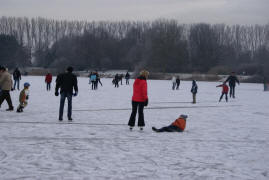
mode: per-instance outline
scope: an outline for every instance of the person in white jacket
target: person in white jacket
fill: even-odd
[[[175,90],[176,84],[176,77],[174,75],[172,78],[172,90]]]

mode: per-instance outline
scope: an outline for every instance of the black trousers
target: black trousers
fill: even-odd
[[[144,119],[144,112],[143,114],[144,106],[144,102],[138,102],[132,101],[132,111],[129,121],[128,125],[132,127],[135,126],[135,122],[137,111],[138,108],[138,126],[145,126]]]
[[[47,83],[47,91],[50,91],[51,87],[51,83]]]
[[[224,95],[225,95],[225,99],[227,103],[228,99],[227,93],[222,93],[220,97],[219,102],[222,100],[223,96]]]
[[[168,125],[170,126],[163,127],[159,129],[156,129],[156,132],[182,132],[182,130],[176,126],[172,125]]]
[[[0,94],[0,107],[5,99],[6,100],[8,104],[9,108],[9,109],[13,108],[13,107],[9,91],[7,90],[2,90]]]
[[[230,86],[230,97],[236,98],[235,97],[235,86],[231,85],[233,86]]]

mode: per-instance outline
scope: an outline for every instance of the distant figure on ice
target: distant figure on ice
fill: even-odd
[[[115,87],[119,88],[117,87],[119,87],[119,78],[120,78],[118,74],[116,74],[114,78],[114,83]]]
[[[51,87],[52,78],[52,74],[51,73],[47,73],[46,78],[45,76],[45,80],[47,91],[50,91]]]
[[[67,70],[67,72],[58,75],[56,81],[55,96],[58,96],[59,94],[58,90],[61,89],[60,92],[61,97],[60,98],[59,118],[59,122],[63,120],[63,113],[65,100],[67,97],[68,103],[68,114],[67,112],[68,120],[71,121],[72,121],[72,96],[77,96],[78,92],[77,79],[76,75],[73,74],[73,69],[72,67],[68,67]],[[74,95],[73,93],[73,88],[75,91]]]
[[[225,95],[225,99],[227,103],[228,102],[228,98],[227,93],[228,95],[229,88],[226,84],[225,82],[222,84],[215,87],[222,87],[222,93],[219,100],[220,103],[223,97],[223,95]]]
[[[126,75],[125,73],[126,85],[130,85],[129,84],[130,75],[128,71],[127,71]]]
[[[29,97],[29,89],[30,85],[27,81],[25,84],[24,82],[24,89],[20,92],[19,99],[19,103],[20,103],[18,107],[17,106],[17,111],[18,113],[23,112],[23,109],[27,106]]]
[[[140,128],[140,130],[143,130],[144,125],[145,127],[144,118],[144,112],[143,114],[144,106],[148,106],[147,86],[147,82],[146,79],[148,78],[149,72],[145,70],[142,70],[139,77],[135,79],[135,81],[133,85],[132,107],[132,111],[128,124],[130,126],[130,130],[132,130],[135,125],[135,122],[137,111],[138,108],[138,125]]]
[[[229,82],[230,92],[230,97],[236,98],[235,97],[235,88],[237,82],[239,86],[240,83],[236,75],[235,76],[235,72],[232,72],[230,76],[226,79],[225,83]]]
[[[152,130],[156,132],[183,132],[186,126],[186,120],[188,116],[186,115],[182,115],[184,114],[180,115],[178,119],[176,119],[173,123],[168,126],[163,127],[159,129],[158,129],[154,127],[152,127]]]
[[[198,87],[196,82],[194,79],[192,82],[192,86],[191,91],[193,98],[193,102],[191,103],[195,104],[196,102],[196,95],[198,91]]]
[[[176,84],[176,78],[177,77],[173,76],[171,82],[172,80],[172,90],[175,90]]]
[[[98,89],[98,84],[99,82],[102,87],[102,82],[101,82],[99,73],[96,71],[96,89]]]
[[[121,83],[122,86],[122,80],[124,76],[125,75],[121,74],[119,76],[119,80]]]
[[[97,76],[95,72],[92,72],[90,75],[90,79],[92,86],[92,90],[95,90],[96,88],[96,84]]]
[[[5,110],[7,111],[13,111],[14,109],[11,98],[10,93],[11,88],[12,90],[12,78],[10,74],[8,72],[5,67],[1,66],[0,67],[0,85],[1,89],[0,98],[0,108],[4,100],[6,100],[8,104],[9,108]]]
[[[178,91],[180,83],[180,79],[179,76],[177,76],[176,81],[176,88]]]
[[[21,74],[18,68],[17,67],[13,73],[14,84],[13,88],[15,91],[16,88],[16,84],[17,86],[18,91],[19,89],[19,87],[21,78]]]

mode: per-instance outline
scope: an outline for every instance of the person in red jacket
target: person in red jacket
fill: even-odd
[[[45,81],[47,85],[47,91],[50,91],[51,87],[52,78],[52,74],[50,73],[48,73],[45,78]]]
[[[222,87],[222,93],[220,97],[219,102],[222,100],[223,96],[224,94],[225,96],[226,102],[228,102],[228,95],[227,97],[229,89],[229,88],[226,84],[225,82],[222,84],[215,87]]]
[[[187,115],[183,115],[183,114],[179,116],[180,117],[176,119],[171,125],[163,127],[159,129],[158,129],[154,127],[152,127],[152,130],[156,132],[183,132],[186,126],[186,120],[188,116]]]
[[[144,125],[145,127],[144,118],[144,112],[143,114],[144,106],[148,105],[147,86],[147,82],[146,80],[148,77],[149,72],[145,70],[143,70],[140,72],[140,76],[137,78],[136,79],[133,85],[132,107],[132,111],[128,124],[130,126],[130,130],[132,130],[135,125],[135,122],[137,111],[138,108],[138,125],[140,128],[140,130],[143,130]]]

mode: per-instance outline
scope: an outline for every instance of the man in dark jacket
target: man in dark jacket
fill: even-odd
[[[63,112],[65,100],[67,97],[68,101],[68,120],[71,121],[72,121],[72,95],[77,96],[78,93],[77,78],[72,72],[73,72],[73,68],[72,67],[68,67],[66,73],[60,74],[57,77],[56,81],[55,96],[58,96],[59,94],[58,90],[61,89],[60,92],[61,96],[60,101],[59,118],[59,122],[63,120]],[[73,87],[75,91],[74,95],[73,93]]]
[[[235,97],[235,87],[237,82],[239,86],[239,83],[240,85],[239,81],[234,72],[232,72],[230,76],[226,79],[225,83],[228,82],[229,82],[230,92],[230,97],[236,98]]]
[[[21,74],[18,68],[17,67],[13,73],[14,84],[13,88],[15,91],[16,85],[17,83],[17,88],[19,91],[19,86],[21,78]]]

